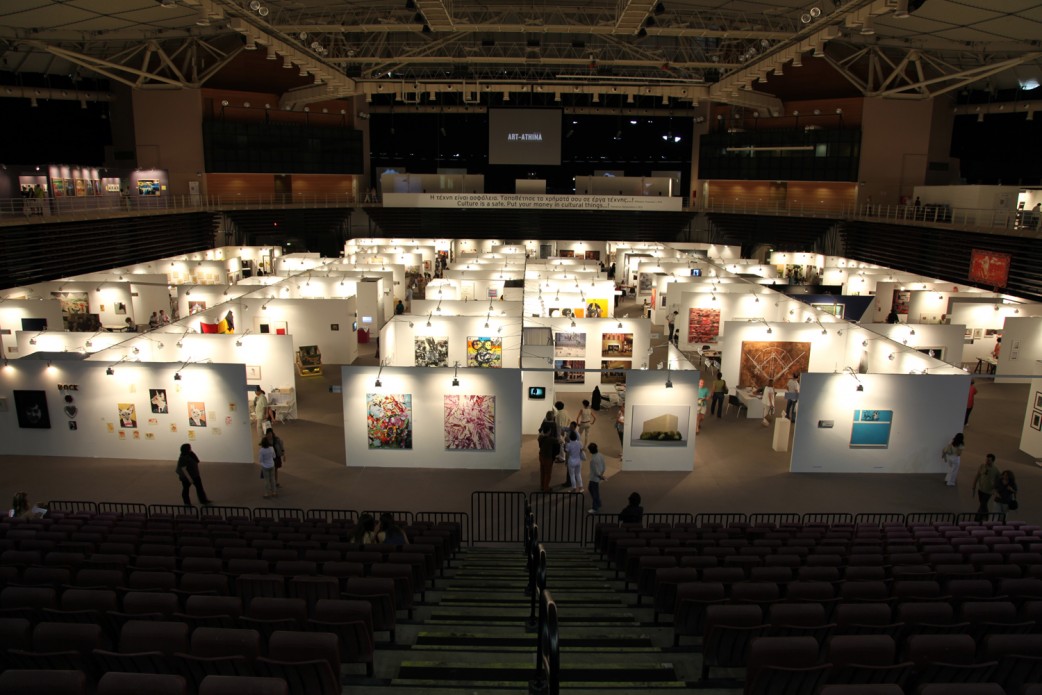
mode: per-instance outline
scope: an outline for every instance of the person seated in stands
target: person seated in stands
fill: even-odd
[[[380,517],[379,530],[377,534],[377,542],[384,544],[399,546],[408,545],[409,541],[403,529],[399,527],[390,513],[383,513]]]
[[[352,542],[362,544],[373,544],[377,542],[376,537],[376,519],[370,514],[366,513],[361,515],[358,522],[352,532],[350,538]]]
[[[644,510],[641,504],[641,497],[639,493],[633,491],[628,499],[629,504],[619,513],[619,521],[622,523],[634,523],[638,524],[642,522]]]
[[[47,509],[30,503],[26,492],[22,491],[15,494],[12,500],[12,507],[7,515],[11,518],[30,519],[40,519],[47,513]]]

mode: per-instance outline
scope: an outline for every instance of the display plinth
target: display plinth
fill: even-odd
[[[782,417],[776,417],[774,423],[772,450],[780,452],[786,452],[789,448],[791,422],[788,418]]]

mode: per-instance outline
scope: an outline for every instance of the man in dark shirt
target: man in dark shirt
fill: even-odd
[[[634,523],[638,524],[642,522],[644,509],[641,505],[641,497],[639,493],[633,491],[628,499],[629,505],[621,511],[619,515],[619,521],[622,523]]]

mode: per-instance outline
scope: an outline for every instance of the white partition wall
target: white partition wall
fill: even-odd
[[[549,326],[554,343],[555,390],[562,392],[591,392],[594,386],[618,383],[617,376],[626,370],[648,368],[651,324],[647,319],[624,318],[620,319],[581,319],[551,318],[526,320],[526,325]]]
[[[520,466],[522,378],[519,369],[458,369],[458,386],[453,385],[454,369],[425,370],[344,366],[342,372],[345,450],[349,467],[433,468],[518,470]]]
[[[1023,423],[1019,449],[1038,459],[1042,459],[1042,361],[1036,360],[1029,367],[1036,376],[1031,378],[1027,405]],[[1029,366],[1026,362],[1024,366],[1026,374]]]
[[[960,325],[936,324],[884,324],[861,324],[862,328],[887,337],[896,343],[956,366],[961,366],[963,361],[963,345],[966,326]]]
[[[520,319],[512,318],[477,316],[398,316],[388,322],[381,333],[381,354],[384,364],[396,366],[452,366],[458,363],[462,367],[468,366],[468,362],[498,364],[503,368],[517,368],[520,364]],[[470,341],[483,339],[484,345],[471,349]],[[425,351],[427,344],[432,348]]]
[[[954,435],[962,430],[970,378],[968,374],[932,375],[883,374],[809,373],[802,376],[790,469],[793,473],[944,473],[947,469],[940,452]],[[859,383],[864,391],[856,391]]]
[[[625,428],[623,438],[622,471],[691,471],[694,467],[696,436],[695,432],[699,371],[678,371],[674,372],[638,370],[626,372]],[[660,439],[654,433],[676,432],[673,438]],[[667,376],[672,385],[669,389],[666,385]]]
[[[279,326],[283,326],[292,339],[294,351],[303,346],[318,345],[324,364],[351,364],[357,357],[357,333],[352,329],[355,319],[355,296],[342,299],[277,299],[266,302],[252,301],[244,304],[249,308],[241,312],[243,316],[242,327],[236,329],[241,333],[248,328],[254,333],[277,333]]]
[[[224,462],[247,463],[253,461],[253,433],[247,401],[245,370],[241,364],[193,364],[182,369],[180,364],[123,363],[115,366],[111,375],[106,373],[107,363],[88,361],[54,361],[50,368],[44,360],[28,359],[13,363],[0,372],[0,432],[7,454],[42,456],[86,456],[175,461],[180,445],[189,441],[202,460],[212,463]],[[180,380],[173,378],[180,369]]]
[[[1006,383],[1027,383],[1034,373],[1035,361],[1042,359],[1042,317],[1010,317],[1005,320],[996,370],[997,380]]]
[[[3,346],[3,357],[13,359],[20,356],[18,345],[15,339],[15,334],[31,324],[24,321],[35,322],[42,319],[46,322],[48,333],[60,332],[64,329],[61,308],[57,300],[48,299],[44,300],[32,299],[9,299],[0,303],[0,342]],[[35,331],[31,334],[39,333]]]

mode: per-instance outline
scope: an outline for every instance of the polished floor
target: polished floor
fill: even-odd
[[[1042,468],[1017,448],[1029,389],[1026,385],[995,384],[978,378],[979,395],[966,435],[967,445],[957,487],[945,487],[941,475],[789,474],[787,454],[772,451],[770,431],[749,418],[709,418],[697,439],[694,471],[687,473],[620,472],[619,443],[613,427],[615,409],[600,412],[592,436],[608,459],[608,481],[601,486],[605,512],[622,508],[631,491],[641,492],[646,510],[666,512],[951,512],[976,510],[976,501],[971,489],[975,470],[988,451],[997,454],[999,467],[1015,471],[1021,490],[1021,507],[1012,517],[1042,524],[1037,491],[1042,489]],[[305,508],[394,509],[421,511],[470,511],[471,492],[479,490],[532,492],[539,489],[535,437],[524,437],[520,452],[504,451],[502,455],[521,464],[516,471],[347,468],[349,453],[344,450],[341,395],[329,389],[340,382],[339,367],[327,367],[322,377],[298,378],[299,418],[279,428],[287,449],[287,462],[282,471],[279,498],[265,500],[256,465],[203,461],[201,470],[208,495],[219,504]],[[108,459],[85,453],[83,457],[0,456],[0,493],[5,501],[22,489],[36,501],[76,499],[180,504],[180,485],[173,471],[177,451],[170,451],[170,461]],[[578,409],[582,394],[563,397],[569,413]],[[358,364],[375,364],[371,344]],[[554,483],[564,479],[564,467],[555,467]],[[414,454],[420,462],[424,451],[419,447]],[[653,342],[665,343],[661,331]]]

